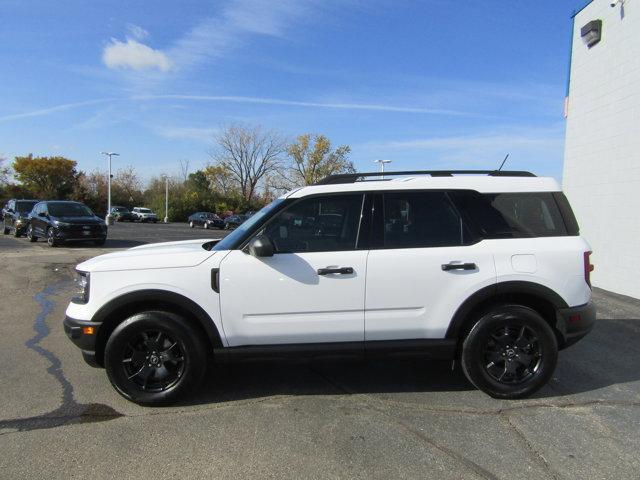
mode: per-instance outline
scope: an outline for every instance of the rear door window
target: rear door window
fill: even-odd
[[[465,227],[459,214],[445,192],[435,191],[425,191],[421,192],[384,193],[384,223],[383,244],[384,248],[408,248],[454,246],[464,245],[466,241]]]

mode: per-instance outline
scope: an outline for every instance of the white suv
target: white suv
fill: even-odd
[[[150,209],[142,207],[134,207],[131,213],[134,219],[135,220],[141,222],[150,222],[157,223],[157,215]]]
[[[591,302],[589,246],[579,235],[578,226],[567,201],[555,180],[522,172],[436,171],[386,173],[338,175],[286,194],[259,211],[222,240],[195,240],[146,245],[93,258],[77,266],[83,292],[67,306],[65,330],[90,364],[104,366],[115,389],[126,398],[142,404],[168,403],[201,382],[210,355],[218,362],[248,357],[345,355],[420,355],[459,362],[470,382],[496,398],[519,398],[531,394],[552,378],[558,351],[586,335],[595,323],[595,308]]]

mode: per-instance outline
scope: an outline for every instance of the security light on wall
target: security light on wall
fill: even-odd
[[[588,48],[590,48],[599,42],[601,38],[602,25],[602,21],[600,19],[591,21],[582,27],[580,32],[582,40]]]

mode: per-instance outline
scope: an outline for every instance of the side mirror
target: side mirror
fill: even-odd
[[[274,246],[270,239],[265,235],[259,235],[251,240],[248,245],[248,249],[250,254],[256,257],[270,257],[274,255]]]

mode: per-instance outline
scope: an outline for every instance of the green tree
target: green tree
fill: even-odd
[[[13,164],[16,179],[35,195],[42,198],[61,199],[67,198],[72,192],[77,181],[78,175],[75,161],[62,157],[34,157],[31,154],[23,157],[15,157]]]
[[[287,147],[287,153],[293,162],[291,180],[295,186],[311,185],[329,175],[344,173],[355,173],[354,164],[347,158],[350,152],[350,147],[346,145],[340,146],[334,150],[331,149],[331,143],[328,138],[323,135],[313,135],[313,143],[311,134],[304,134],[297,137],[296,141]]]

